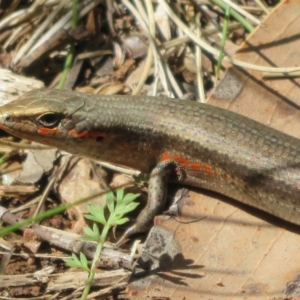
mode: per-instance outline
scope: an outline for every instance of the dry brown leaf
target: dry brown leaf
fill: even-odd
[[[26,150],[27,156],[25,160],[22,165],[23,169],[19,176],[17,180],[22,183],[27,184],[37,183],[45,173],[49,172],[53,167],[53,163],[57,157],[57,149],[44,149],[42,150]]]
[[[82,232],[82,228],[86,225],[84,217],[84,214],[88,213],[88,209],[87,205],[92,203],[95,205],[101,204],[101,205],[105,206],[106,200],[106,196],[104,192],[104,189],[100,187],[99,180],[98,178],[91,178],[91,165],[89,161],[82,159],[75,158],[67,172],[64,170],[57,190],[64,204],[65,203],[73,203],[80,200],[89,197],[96,196],[88,202],[80,204],[71,209],[75,212],[77,221],[73,229],[74,233],[78,233]],[[64,157],[61,164],[64,164],[64,161],[69,158]]]

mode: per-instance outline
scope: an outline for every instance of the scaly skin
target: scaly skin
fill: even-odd
[[[150,174],[148,204],[139,217],[135,225],[128,230],[123,238],[135,233],[148,229],[154,216],[158,214],[164,204],[166,183],[170,176],[187,185],[199,187],[218,192],[239,201],[267,212],[300,226],[300,140],[232,112],[205,104],[175,99],[144,97],[91,95],[61,90],[51,90],[43,89],[29,92],[15,101],[0,108],[0,127],[13,135],[56,147],[76,155],[109,162],[130,167]]]

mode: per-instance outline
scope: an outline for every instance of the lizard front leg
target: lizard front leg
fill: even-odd
[[[167,192],[167,186],[170,174],[174,168],[169,164],[162,163],[158,165],[154,168],[150,174],[148,189],[148,199],[146,207],[142,210],[137,219],[134,225],[128,228],[121,238],[117,241],[116,246],[118,246],[124,242],[128,237],[136,233],[144,232],[151,228],[154,217],[162,212],[165,203]]]

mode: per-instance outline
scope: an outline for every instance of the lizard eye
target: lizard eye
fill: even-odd
[[[62,117],[58,114],[54,113],[50,112],[52,113],[47,113],[39,117],[37,121],[41,125],[48,128],[52,128],[56,127],[60,124],[61,118]]]
[[[14,120],[14,118],[9,114],[5,114],[4,119],[5,122],[13,122]]]

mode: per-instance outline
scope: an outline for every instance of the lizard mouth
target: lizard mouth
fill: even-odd
[[[10,127],[6,125],[2,122],[3,120],[2,115],[0,115],[0,129],[1,129],[7,132],[14,132],[14,130]]]

